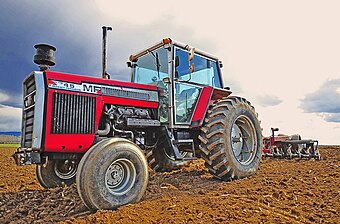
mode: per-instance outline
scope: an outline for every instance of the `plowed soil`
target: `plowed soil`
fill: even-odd
[[[77,193],[75,185],[46,190],[41,187],[35,179],[35,166],[17,167],[10,156],[15,149],[0,149],[0,223],[45,223],[61,221],[67,223],[241,223],[340,223],[340,146],[324,146],[320,149],[322,161],[308,160],[282,160],[265,158],[258,173],[249,178],[227,182],[222,182],[214,179],[207,171],[201,161],[196,161],[181,170],[168,173],[151,173],[147,192],[141,202],[124,206],[114,211],[99,211],[92,213],[84,207]]]

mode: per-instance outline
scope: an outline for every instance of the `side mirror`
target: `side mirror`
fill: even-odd
[[[194,57],[195,48],[190,48],[189,51],[188,61],[190,62],[191,61],[195,58]]]

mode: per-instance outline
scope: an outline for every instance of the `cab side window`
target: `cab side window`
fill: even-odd
[[[177,60],[175,71],[175,75],[178,80],[186,81],[194,83],[212,86],[220,88],[222,87],[218,72],[217,66],[217,62],[197,54],[196,53],[194,59],[190,62],[194,64],[195,68],[194,72],[190,75],[188,60],[188,52],[182,49],[176,48],[176,54]]]

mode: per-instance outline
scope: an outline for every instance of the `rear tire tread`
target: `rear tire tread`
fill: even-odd
[[[257,114],[253,106],[246,99],[239,97],[229,97],[218,100],[214,103],[208,111],[203,125],[201,129],[201,134],[199,135],[199,139],[201,143],[199,147],[199,151],[201,152],[201,156],[205,162],[205,164],[211,174],[219,179],[227,180],[240,178],[236,174],[231,165],[231,161],[229,161],[226,154],[225,143],[225,135],[226,119],[229,115],[235,106],[242,104],[243,108],[245,108],[253,113],[258,123]],[[261,151],[262,145],[262,140],[261,142],[257,142],[259,150]],[[262,157],[255,154],[254,159],[258,160]],[[260,135],[261,141],[262,139],[262,130],[260,130]],[[259,169],[257,165],[256,170]],[[240,177],[244,177],[242,174]]]

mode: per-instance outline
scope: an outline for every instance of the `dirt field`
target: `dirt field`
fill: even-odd
[[[45,223],[62,221],[68,223],[234,223],[340,223],[340,146],[325,146],[320,149],[322,160],[318,161],[313,160],[307,161],[290,160],[264,159],[258,174],[250,178],[228,182],[221,182],[214,179],[208,174],[202,162],[196,162],[181,170],[170,173],[152,173],[146,195],[140,203],[124,206],[115,211],[98,211],[92,214],[84,207],[77,194],[75,186],[46,190],[42,189],[35,179],[35,166],[17,167],[10,156],[15,149],[0,149],[0,223]]]

